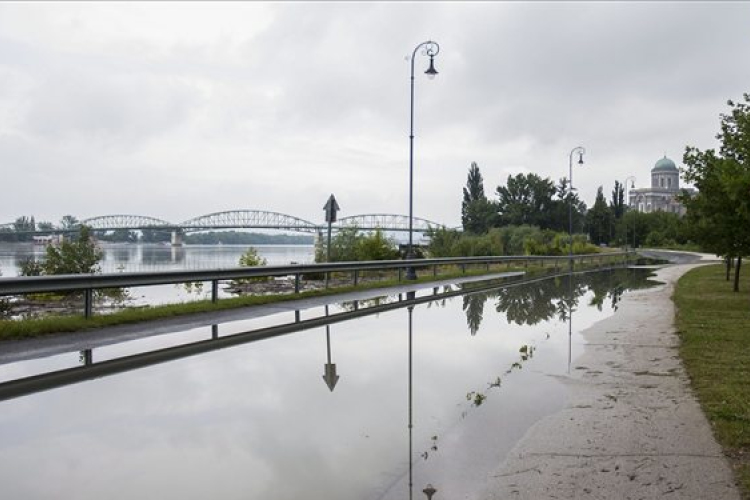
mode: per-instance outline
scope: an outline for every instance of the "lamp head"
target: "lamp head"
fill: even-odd
[[[579,158],[578,163],[579,165],[583,165],[584,164],[583,157],[583,151],[579,151]]]
[[[434,66],[434,56],[430,54],[430,60],[429,67],[425,72],[429,79],[433,80],[438,73]]]

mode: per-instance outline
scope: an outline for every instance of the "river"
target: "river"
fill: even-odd
[[[237,267],[240,256],[247,250],[248,245],[187,245],[180,247],[156,244],[99,243],[103,256],[100,266],[103,273],[209,269]],[[153,305],[187,301],[206,297],[209,291],[196,292],[179,285],[164,285],[130,289],[131,305]],[[0,243],[0,271],[3,277],[18,276],[23,262],[28,258],[43,259],[45,252],[44,246],[27,243]],[[266,260],[268,265],[281,265],[293,263],[305,264],[314,262],[314,247],[310,245],[253,245],[259,255]],[[220,291],[221,296],[228,296],[226,292]]]

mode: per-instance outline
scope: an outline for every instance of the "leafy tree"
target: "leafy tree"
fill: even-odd
[[[557,187],[557,199],[551,211],[552,215],[551,221],[548,227],[556,231],[569,231],[571,215],[572,219],[573,232],[582,232],[585,224],[585,216],[587,209],[586,205],[579,197],[575,190],[570,188],[569,180],[566,177],[561,178]],[[572,205],[572,211],[569,209]]]
[[[603,195],[603,188],[600,186],[597,191],[595,202],[592,208],[587,212],[587,223],[589,235],[593,243],[597,245],[604,243],[609,243],[612,224],[612,214]]]
[[[37,230],[42,231],[53,231],[54,227],[52,223],[47,221],[44,221],[37,223]]]
[[[712,149],[702,151],[693,147],[687,147],[683,159],[685,166],[683,173],[686,181],[694,183],[699,192],[693,197],[684,192],[680,198],[687,209],[687,217],[694,229],[694,237],[708,249],[727,258],[737,258],[734,286],[735,291],[739,291],[739,281],[742,258],[750,253],[750,234],[747,230],[750,225],[750,168],[748,160],[750,153],[750,94],[745,93],[743,102],[727,101],[731,109],[730,114],[721,114],[721,131],[716,137],[722,142],[718,153]]]
[[[68,274],[86,274],[100,272],[99,263],[103,255],[91,236],[91,230],[86,226],[81,226],[78,237],[75,241],[65,240],[59,246],[49,245],[46,250],[46,259],[42,266],[44,275]]]
[[[263,266],[267,265],[267,260],[259,255],[256,249],[250,246],[240,257],[238,263],[240,267],[248,267]],[[244,284],[252,282],[261,282],[266,281],[270,278],[263,276],[244,279],[237,279],[232,281],[233,284]]]
[[[470,232],[477,234],[481,234],[487,232],[495,223],[497,212],[495,204],[488,200],[484,192],[483,179],[479,168],[475,162],[472,162],[468,175],[466,187],[463,188],[462,214],[462,222],[464,230]]]
[[[612,193],[612,197],[610,203],[610,209],[615,219],[620,220],[624,214],[625,210],[624,190],[624,186],[622,185],[616,180]]]
[[[506,186],[498,186],[496,191],[498,196],[498,209],[501,225],[535,225],[541,227],[547,227],[544,218],[552,206],[552,198],[556,192],[553,182],[549,179],[543,179],[535,173],[525,174],[521,173],[514,176],[508,176]]]
[[[36,225],[35,221],[34,216],[26,217],[28,216],[21,216],[16,219],[13,224],[13,229],[15,233],[25,233],[34,232],[36,229]],[[32,241],[33,237],[31,234],[16,234],[16,241]]]
[[[73,229],[77,227],[80,223],[78,219],[74,216],[70,215],[64,215],[61,220],[60,223],[62,229]]]

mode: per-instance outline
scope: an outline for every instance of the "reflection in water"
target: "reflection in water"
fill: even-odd
[[[191,332],[199,341],[160,355],[175,339],[148,338],[149,352],[138,359],[128,343],[71,353],[69,357],[0,366],[3,380],[38,373],[41,364],[48,370],[71,369],[90,374],[63,388],[0,401],[0,478],[7,498],[144,498],[158,488],[161,498],[285,499],[306,498],[392,500],[414,499],[475,498],[485,479],[534,422],[564,405],[564,391],[556,378],[578,339],[569,319],[576,312],[576,328],[582,329],[606,316],[625,290],[642,286],[635,276],[622,280],[615,273],[608,277],[577,275],[510,287],[522,298],[511,298],[502,288],[461,299],[407,294],[365,307],[340,307],[341,314],[321,308],[283,318],[290,324],[237,322],[212,325]],[[323,332],[326,337],[325,389],[319,381]],[[346,383],[335,385],[334,342],[338,366],[346,375]],[[130,356],[131,366],[117,370],[113,355]],[[545,297],[554,307],[528,306],[531,297]],[[76,487],[91,476],[103,478],[82,489]],[[490,328],[498,319],[507,322],[501,333]],[[428,296],[446,305],[428,309]],[[72,464],[63,476],[58,473],[62,464]],[[484,301],[492,299],[494,307],[484,308]],[[311,335],[295,334],[309,328]]]
[[[505,314],[508,322],[520,325],[533,325],[556,318],[564,322],[568,320],[569,312],[573,311],[581,297],[588,292],[594,293],[589,305],[595,306],[600,312],[605,301],[610,300],[611,308],[616,310],[623,293],[627,291],[655,286],[655,282],[647,280],[653,274],[649,269],[611,269],[593,273],[567,274],[526,284],[504,287],[492,291],[469,294],[463,296],[463,308],[471,335],[475,335],[482,323],[485,301],[496,300],[495,307],[496,311]]]
[[[330,328],[330,324],[326,324],[325,328],[326,330],[327,356],[327,361],[324,367],[324,372],[323,379],[331,392],[333,392],[340,377],[337,375],[336,364],[331,362],[331,349]],[[329,317],[329,308],[327,304],[325,307],[325,316]]]

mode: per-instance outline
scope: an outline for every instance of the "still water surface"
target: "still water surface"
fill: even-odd
[[[227,268],[238,267],[239,258],[247,249],[248,245],[187,245],[180,247],[155,244],[126,244],[100,243],[103,256],[100,266],[103,273],[129,272],[148,272],[168,270],[186,270]],[[131,305],[160,304],[189,301],[207,297],[210,292],[207,288],[200,293],[188,290],[183,285],[161,285],[157,286],[130,288]],[[19,275],[22,263],[28,258],[43,259],[45,254],[45,246],[28,243],[0,243],[0,275],[7,277]],[[314,247],[303,245],[256,245],[259,256],[266,259],[268,265],[283,265],[293,263],[305,264],[314,262]],[[221,298],[230,295],[220,290]]]
[[[559,380],[571,369],[570,363],[583,349],[580,331],[613,313],[622,294],[648,285],[644,270],[619,270],[566,277],[437,300],[219,350],[15,398],[0,401],[0,476],[4,498],[158,499],[423,499],[422,489],[430,482],[438,491],[435,499],[477,498],[488,476],[534,421],[564,406],[565,388]],[[89,353],[95,362],[171,345],[228,336],[296,319],[291,311],[254,319],[242,320],[98,348]],[[80,364],[83,359],[77,351],[0,365],[0,382]],[[302,320],[354,310],[350,302],[300,311]],[[333,385],[323,379],[327,363],[334,364],[338,380]],[[374,307],[375,301],[357,303],[358,309]]]

